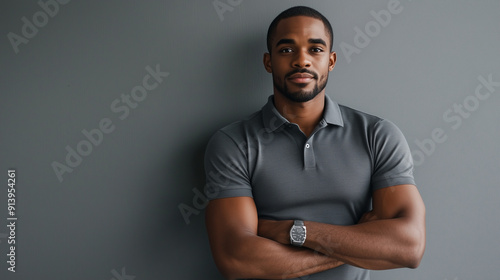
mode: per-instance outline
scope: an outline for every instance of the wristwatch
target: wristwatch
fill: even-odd
[[[303,245],[306,239],[306,228],[303,221],[301,220],[294,220],[294,223],[290,230],[290,241],[291,245],[298,246],[300,246],[299,247]]]

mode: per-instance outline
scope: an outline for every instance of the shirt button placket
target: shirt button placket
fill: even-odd
[[[307,142],[306,142],[304,150],[304,163],[305,169],[311,169],[315,168],[316,163],[315,162],[315,157],[313,148],[311,144],[312,139],[308,139],[310,140]]]

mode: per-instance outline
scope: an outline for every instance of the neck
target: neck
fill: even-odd
[[[274,95],[274,104],[279,113],[289,121],[289,122],[297,124],[306,137],[309,137],[323,116],[323,112],[325,104],[325,95],[324,91],[320,92],[315,98],[306,102],[295,102],[290,100],[275,90]]]

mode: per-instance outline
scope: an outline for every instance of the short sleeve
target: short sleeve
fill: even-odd
[[[396,185],[409,184],[415,185],[415,181],[413,175],[413,162],[410,149],[404,136],[398,127],[390,121],[384,120],[379,120],[374,126],[372,142],[373,160],[374,163],[371,184],[373,190]]]
[[[247,158],[241,147],[223,131],[218,131],[210,140],[206,148],[204,165],[205,165],[206,182],[205,187],[205,194],[209,200],[220,198],[235,197],[245,196],[253,197],[248,172],[248,167]]]

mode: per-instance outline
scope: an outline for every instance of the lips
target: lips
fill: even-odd
[[[312,75],[308,73],[296,73],[292,75],[288,78],[313,78],[313,75]]]
[[[292,82],[297,83],[308,83],[314,79],[314,77],[312,74],[306,73],[296,73],[291,75],[287,78]]]

